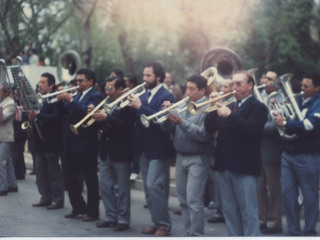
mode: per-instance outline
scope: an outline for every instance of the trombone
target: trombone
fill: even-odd
[[[90,126],[96,121],[93,118],[88,121],[87,124],[82,124],[87,120],[103,106],[109,98],[109,96],[103,100],[89,113],[80,121],[76,124],[74,125],[70,124],[70,129],[74,134],[78,134],[79,133],[78,129],[81,125],[85,128]]]
[[[189,100],[189,97],[187,97],[183,99],[165,109],[158,112],[152,115],[148,116],[147,116],[143,114],[140,117],[141,122],[144,127],[148,128],[150,126],[150,122],[152,119],[155,124],[159,124],[164,121],[167,120],[168,116],[166,116],[166,115],[159,118],[157,117],[173,109],[175,109],[180,105],[184,104],[185,103]],[[187,109],[185,106],[184,108],[177,109],[179,113]]]
[[[226,93],[214,98],[208,100],[197,104],[198,103],[193,102],[189,102],[187,108],[190,113],[194,115],[197,114],[198,110],[203,108],[205,106],[214,102],[216,102],[223,99],[223,98],[228,97],[235,94],[236,93],[235,89],[234,91]],[[205,110],[202,110],[207,113],[214,111],[218,109],[218,107],[214,106],[212,106]],[[236,101],[234,97],[232,100],[228,101],[222,102],[223,105],[228,105]]]
[[[132,89],[118,98],[110,104],[105,105],[104,108],[106,112],[106,113],[111,114],[113,110],[114,107],[117,106],[118,103],[120,103],[120,108],[123,108],[129,105],[129,100],[127,99],[126,98],[132,94],[133,94],[134,97],[138,97],[142,95],[145,91],[144,85],[145,87],[146,83],[147,82],[145,82],[141,84]]]

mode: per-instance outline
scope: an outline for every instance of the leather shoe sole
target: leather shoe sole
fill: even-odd
[[[116,222],[114,222],[102,221],[104,220],[97,222],[96,227],[99,228],[116,227],[114,226],[116,226]]]
[[[0,191],[0,196],[4,196],[8,194],[8,191]]]
[[[70,214],[66,214],[65,217],[66,218],[71,218],[69,219],[76,218],[80,215],[85,215],[85,213],[77,213],[71,212]]]
[[[47,207],[48,210],[53,210],[63,208],[63,205],[61,204],[52,203],[48,206]]]
[[[169,230],[167,230],[166,226],[159,226],[154,234],[154,236],[161,237],[168,236],[169,234]]]
[[[10,188],[9,187],[8,192],[18,192],[18,188],[16,187],[14,188]]]
[[[153,226],[148,226],[150,227],[144,228],[141,232],[141,233],[146,234],[154,234],[157,230],[157,228]]]
[[[127,224],[117,224],[114,228],[113,230],[117,232],[123,231],[129,228],[129,225]]]
[[[51,204],[49,203],[42,202],[44,203],[39,202],[39,203],[32,204],[33,207],[46,207]]]

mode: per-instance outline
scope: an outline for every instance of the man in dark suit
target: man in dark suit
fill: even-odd
[[[45,99],[39,112],[32,111],[28,111],[29,120],[35,120],[39,131],[34,131],[36,147],[36,181],[39,192],[41,196],[40,201],[32,205],[35,207],[43,207],[47,206],[47,209],[52,210],[62,208],[64,204],[64,191],[63,182],[59,160],[59,156],[61,148],[62,136],[61,132],[62,126],[58,112],[57,105],[56,103],[51,104]],[[43,73],[40,78],[38,86],[38,92],[43,95],[53,92],[55,88],[55,79],[53,75],[49,73]]]
[[[96,226],[99,227],[114,227],[114,231],[122,231],[129,228],[130,220],[130,178],[129,180],[131,169],[131,140],[130,136],[135,118],[135,110],[130,107],[118,108],[120,103],[115,105],[111,114],[108,114],[104,111],[100,111],[92,115],[93,119],[102,123],[102,128],[103,132],[101,136],[100,144],[105,154],[101,154],[101,162],[99,165],[99,186],[100,192],[105,209],[105,219],[98,222]],[[120,97],[126,87],[125,82],[121,76],[108,78],[105,87],[106,93],[109,97],[111,103]],[[115,190],[115,185],[117,185],[117,193]]]
[[[260,140],[264,125],[267,120],[267,108],[252,96],[252,90],[254,85],[253,78],[246,72],[239,72],[233,76],[232,80],[233,88],[236,92],[235,95],[237,102],[230,108],[219,103],[217,113],[211,113],[207,117],[204,124],[209,132],[217,129],[214,116],[216,114],[220,116],[218,129],[219,133],[217,140],[216,157],[214,168],[218,173],[222,201],[223,211],[228,231],[230,236],[255,236],[260,235],[257,199],[257,187],[258,177],[261,171],[260,146]]]
[[[67,93],[63,93],[57,96],[59,100],[65,100],[64,105],[62,110],[67,114],[67,118],[65,130],[65,144],[64,148],[65,160],[63,164],[63,171],[65,183],[65,186],[68,192],[70,202],[72,206],[72,212],[64,216],[67,218],[76,218],[78,215],[87,214],[83,221],[94,221],[98,219],[99,215],[99,194],[97,173],[98,129],[95,124],[87,128],[78,127],[79,134],[76,134],[71,131],[69,127],[70,124],[75,124],[82,120],[87,114],[88,106],[91,104],[95,106],[103,100],[103,96],[94,89],[93,87],[96,81],[94,71],[87,69],[80,69],[77,73],[76,79],[78,87],[78,94],[73,98],[71,94]],[[84,200],[81,193],[82,190],[81,183],[82,176],[83,177],[87,188],[87,204]]]
[[[143,151],[143,155],[140,161],[140,166],[144,184],[146,199],[151,216],[153,225],[142,230],[142,233],[147,234],[153,234],[156,236],[167,236],[171,229],[171,222],[168,210],[169,184],[170,176],[169,177],[170,159],[172,157],[173,149],[172,142],[169,134],[162,131],[159,125],[151,123],[149,128],[143,128],[139,120],[138,121],[139,126],[142,133],[141,140],[141,144]],[[146,84],[145,86],[147,90],[140,98],[130,97],[130,106],[138,110],[138,118],[143,114],[148,116],[162,110],[162,102],[167,101],[174,102],[174,97],[168,90],[163,87],[163,82],[165,75],[164,69],[161,64],[153,62],[150,63],[146,64],[143,73],[143,79]]]

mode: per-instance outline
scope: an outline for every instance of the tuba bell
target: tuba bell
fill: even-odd
[[[76,73],[79,68],[80,68],[81,64],[81,60],[79,55],[76,51],[72,50],[67,50],[69,51],[66,51],[59,57],[57,70],[57,74],[60,81],[64,81],[68,82],[76,77]]]

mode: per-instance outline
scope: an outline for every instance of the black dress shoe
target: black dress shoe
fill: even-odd
[[[81,213],[71,212],[70,214],[66,214],[65,217],[66,218],[71,218],[69,219],[76,218],[80,215],[85,215],[85,213]]]
[[[280,228],[270,228],[266,227],[265,229],[261,230],[261,234],[267,234],[265,235],[272,234],[281,233],[282,231],[282,229]]]
[[[129,228],[129,225],[127,224],[117,224],[114,228],[113,230],[117,232],[123,231]]]
[[[9,187],[8,192],[18,192],[18,188],[16,187],[14,188],[10,188]]]
[[[85,217],[84,217],[83,221],[86,222],[90,222],[95,221],[99,219],[99,217],[95,217],[87,216]]]
[[[117,225],[116,222],[110,222],[102,220],[98,222],[97,221],[96,227],[100,228],[115,227]]]
[[[51,204],[47,206],[48,211],[49,210],[53,210],[63,208],[63,204],[57,204],[53,202]]]
[[[0,196],[4,196],[8,194],[8,191],[0,191]]]
[[[37,203],[31,205],[34,207],[45,207],[51,204],[49,203],[44,202],[41,202]]]

